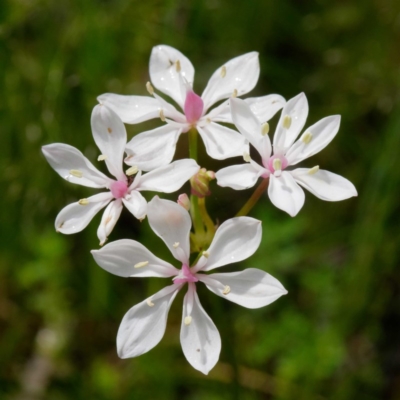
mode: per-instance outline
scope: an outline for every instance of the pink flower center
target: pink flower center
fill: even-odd
[[[179,284],[189,282],[197,282],[198,280],[194,274],[190,271],[190,269],[187,264],[183,264],[182,267],[182,269],[177,277],[173,279],[174,283]]]
[[[128,190],[128,187],[126,182],[122,181],[115,181],[111,184],[110,188],[111,192],[116,199],[123,198],[126,194]]]
[[[184,110],[187,121],[188,122],[192,124],[197,122],[200,118],[202,115],[204,107],[204,105],[203,101],[200,96],[199,96],[191,90],[190,89],[187,93],[185,102],[184,106]]]
[[[288,166],[288,162],[286,158],[282,155],[274,155],[268,160],[266,168],[268,168],[269,169],[271,173],[273,173],[277,170],[283,170]]]

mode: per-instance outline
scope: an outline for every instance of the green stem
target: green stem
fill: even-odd
[[[199,198],[198,201],[199,209],[202,219],[203,222],[207,229],[207,234],[208,232],[211,236],[212,235],[210,239],[214,236],[215,230],[215,226],[206,209],[205,202],[205,198]]]
[[[247,215],[257,202],[265,191],[267,187],[269,182],[269,178],[265,178],[256,189],[253,193],[252,195],[242,208],[239,211],[236,215],[237,216],[243,216]]]
[[[188,134],[189,144],[189,157],[197,161],[197,131],[195,128],[191,128]]]
[[[194,228],[195,232],[195,234],[204,235],[205,233],[204,226],[203,224],[200,209],[199,211],[198,197],[194,195],[191,195],[190,199],[191,203],[191,210],[190,208]]]

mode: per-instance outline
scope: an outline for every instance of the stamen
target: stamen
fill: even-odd
[[[192,321],[192,317],[190,316],[186,316],[184,319],[184,323],[186,326],[190,325]]]
[[[291,116],[287,115],[286,114],[283,120],[283,127],[287,129],[289,129],[291,125],[292,121],[292,120]]]
[[[220,73],[220,74],[223,79],[226,75],[226,66],[222,66]]]
[[[206,122],[209,123],[211,123],[211,119],[210,118],[206,118]]]
[[[108,126],[107,130],[110,135],[112,133],[112,129],[109,127]]]
[[[160,109],[159,115],[161,120],[164,122],[166,121],[164,113],[162,109]]]
[[[154,89],[150,82],[147,82],[146,84],[146,88],[150,95],[153,95],[154,93]]]
[[[135,270],[136,269],[144,267],[148,265],[149,263],[149,261],[142,261],[144,262],[140,262],[134,265]]]
[[[273,161],[273,167],[275,171],[283,169],[282,168],[282,163],[280,159],[279,158],[275,158]]]
[[[261,132],[263,136],[267,135],[269,132],[269,127],[270,129],[268,122],[265,122],[262,126],[262,130]]]
[[[130,167],[130,168],[126,170],[126,174],[127,176],[131,176],[137,173],[138,172],[138,168],[137,166],[134,166]]]
[[[233,94],[232,92],[232,97],[235,98],[237,97],[238,93],[237,89],[234,89]]]
[[[146,300],[146,302],[149,307],[153,307],[154,305],[154,304],[151,300],[150,298]]]
[[[229,294],[231,290],[230,286],[226,285],[224,288],[223,292],[221,292],[225,295]]]
[[[312,140],[313,136],[311,132],[306,132],[302,135],[301,140],[301,141],[305,143],[306,144],[307,144]]]
[[[179,60],[178,59],[175,63],[175,67],[177,72],[179,73],[181,70],[181,65]]]
[[[179,242],[175,242],[173,245],[173,249],[174,247],[175,249],[179,247],[180,243]]]
[[[79,170],[78,170],[73,169],[69,171],[69,174],[73,176],[78,178],[82,178],[83,177],[83,173]]]
[[[107,158],[107,156],[105,155],[99,155],[97,159],[99,161],[105,161]]]
[[[205,258],[208,258],[210,254],[208,251],[203,251],[202,254]]]
[[[246,152],[243,153],[243,158],[245,162],[250,162],[251,160],[250,154]]]
[[[319,171],[319,166],[314,166],[314,167],[310,169],[307,173],[310,175],[312,175]]]
[[[105,227],[112,219],[112,216],[108,216],[104,222]]]
[[[89,203],[88,199],[84,198],[80,200],[79,200],[78,204],[79,202],[79,204],[84,206],[89,204]]]

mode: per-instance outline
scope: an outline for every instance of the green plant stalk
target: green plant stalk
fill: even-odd
[[[214,235],[215,231],[215,227],[214,223],[208,213],[206,208],[205,201],[205,197],[203,198],[199,198],[198,201],[199,209],[202,219],[203,223],[206,227],[207,231],[207,235],[211,241]]]
[[[239,211],[236,215],[236,217],[241,216],[246,216],[255,205],[265,191],[267,187],[269,182],[269,178],[266,178],[262,180],[260,184],[253,193],[251,197],[249,199]]]

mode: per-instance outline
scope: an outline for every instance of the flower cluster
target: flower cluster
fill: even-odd
[[[254,88],[259,76],[258,54],[254,51],[232,59],[214,72],[201,96],[193,91],[194,69],[190,61],[176,49],[165,45],[153,47],[150,59],[150,82],[146,86],[150,96],[126,96],[108,93],[98,97],[99,105],[94,107],[91,119],[92,134],[99,151],[97,161],[105,163],[112,178],[102,173],[78,150],[66,144],[50,144],[42,148],[44,156],[60,176],[70,182],[94,188],[102,188],[106,190],[67,206],[56,217],[56,231],[66,234],[77,233],[84,229],[98,212],[105,207],[97,233],[102,247],[119,219],[123,205],[139,220],[147,219],[153,232],[162,239],[178,263],[178,268],[159,258],[137,241],[125,239],[110,243],[92,253],[97,264],[110,273],[124,277],[160,277],[172,279],[170,285],[130,309],[123,318],[117,337],[118,354],[122,358],[139,356],[153,348],[163,337],[170,307],[178,292],[188,284],[184,300],[180,338],[184,355],[193,367],[207,375],[219,359],[221,341],[217,328],[201,306],[196,290],[196,283],[200,282],[217,295],[248,308],[258,308],[268,305],[287,292],[280,282],[262,270],[250,268],[237,272],[207,274],[211,270],[247,259],[258,249],[262,234],[261,221],[246,216],[266,190],[273,205],[294,217],[303,207],[305,196],[302,186],[322,200],[339,201],[358,195],[353,184],[344,178],[319,167],[288,169],[325,148],[339,131],[340,116],[326,117],[303,131],[308,113],[308,102],[303,93],[286,102],[282,96],[274,94],[253,98],[239,99]],[[210,193],[210,184],[215,178],[219,186],[240,190],[252,187],[260,180],[259,186],[235,217],[217,225],[207,212],[206,199]],[[197,135],[203,140],[207,154],[218,161],[241,155],[246,163],[225,167],[215,173],[197,165]],[[135,124],[158,117],[163,123],[161,127],[137,134],[128,142],[124,123]],[[169,193],[178,191],[188,180],[191,186],[191,195],[181,193],[176,202],[153,197],[148,203],[141,191]],[[173,161],[179,136],[186,133],[189,137],[189,158]],[[282,112],[271,144],[269,136],[269,122],[278,111]],[[250,155],[251,145],[259,155],[258,163]],[[168,96],[180,109],[167,101],[162,95]]]

